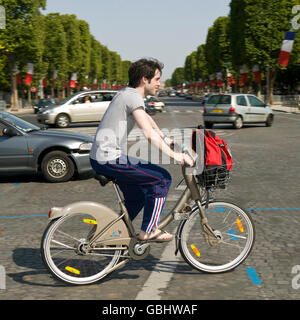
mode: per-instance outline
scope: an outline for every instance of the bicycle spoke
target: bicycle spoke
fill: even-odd
[[[68,245],[62,243],[56,240],[52,239],[51,242],[53,242],[57,244],[67,248],[70,249],[74,250],[74,247],[72,247]]]
[[[193,211],[192,215],[186,221],[182,222],[183,226],[179,238],[179,250],[187,262],[193,267],[202,271],[216,273],[231,270],[241,263],[248,255],[253,245],[254,235],[254,231],[251,220],[248,214],[240,208],[233,204],[219,201],[210,202],[206,212],[215,212],[215,214],[207,214],[208,223],[211,227],[215,235],[219,239],[218,243],[213,237],[207,237],[204,232],[200,232],[201,218],[197,209]]]

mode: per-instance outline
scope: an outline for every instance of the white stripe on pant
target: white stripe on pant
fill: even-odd
[[[163,198],[156,198],[155,201],[154,207],[151,218],[150,222],[146,230],[147,233],[150,233],[155,225],[156,228],[158,225],[159,220],[160,216],[163,206],[164,205],[165,197],[161,197]]]

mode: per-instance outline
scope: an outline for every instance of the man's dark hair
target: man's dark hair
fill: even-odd
[[[164,66],[162,63],[155,59],[145,59],[143,58],[131,64],[131,65],[128,71],[129,81],[129,86],[134,88],[138,87],[142,78],[143,77],[144,77],[150,81],[154,76],[155,75],[155,71],[158,69],[161,73]]]

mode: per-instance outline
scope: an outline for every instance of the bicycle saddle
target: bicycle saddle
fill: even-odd
[[[116,181],[114,180],[116,179],[111,177],[98,174],[95,174],[94,178],[99,181],[102,186],[105,186],[108,182],[112,181]]]

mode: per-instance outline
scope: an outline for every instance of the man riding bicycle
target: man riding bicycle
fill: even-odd
[[[171,177],[167,170],[150,162],[142,163],[128,156],[126,139],[136,123],[150,143],[167,155],[182,164],[192,166],[193,162],[189,156],[183,153],[175,152],[172,147],[173,140],[165,136],[151,117],[145,111],[144,98],[148,95],[155,95],[160,88],[160,79],[163,65],[155,59],[141,59],[131,64],[128,72],[129,78],[129,85],[114,96],[98,127],[90,154],[90,161],[93,168],[96,173],[114,178],[124,195],[125,205],[131,220],[135,218],[142,208],[144,208],[143,220],[139,236],[139,240],[171,241],[174,235],[157,228],[166,197],[171,184]]]

